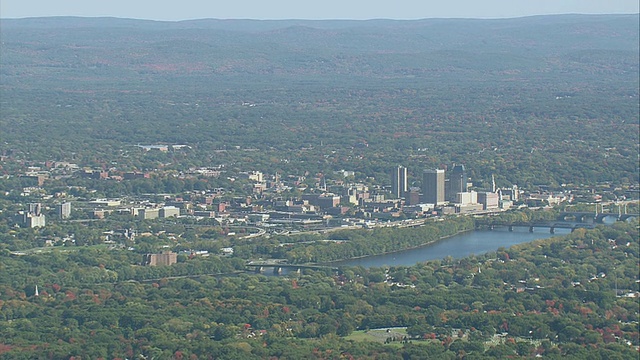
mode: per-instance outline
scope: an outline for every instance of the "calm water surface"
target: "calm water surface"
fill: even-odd
[[[492,231],[473,231],[442,240],[436,243],[413,249],[382,255],[342,261],[332,263],[332,265],[343,266],[362,266],[366,268],[370,267],[391,266],[409,266],[429,260],[443,259],[448,256],[455,258],[462,258],[473,254],[478,255],[497,250],[500,246],[507,248],[513,245],[551,237],[565,235],[570,233],[571,229],[556,229],[556,234],[550,234],[549,228],[534,229],[533,233],[529,232],[528,228],[515,227],[513,232],[509,232],[507,228],[498,228]]]

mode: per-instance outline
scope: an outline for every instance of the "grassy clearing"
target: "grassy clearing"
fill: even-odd
[[[383,328],[379,329],[362,330],[354,331],[351,335],[347,336],[346,339],[356,341],[366,341],[383,343],[389,338],[395,338],[400,341],[394,341],[389,345],[401,345],[400,340],[406,336],[408,336],[407,333],[406,328]]]

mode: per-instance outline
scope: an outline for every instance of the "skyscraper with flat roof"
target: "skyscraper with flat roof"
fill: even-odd
[[[56,205],[56,210],[57,214],[60,219],[66,219],[70,217],[71,211],[71,203],[67,202]]]
[[[440,169],[426,169],[423,174],[422,188],[423,196],[423,202],[437,205],[445,203],[445,171]]]
[[[399,167],[394,168],[392,175],[392,194],[397,198],[404,197],[408,189],[407,174],[407,168],[401,166],[397,166]]]

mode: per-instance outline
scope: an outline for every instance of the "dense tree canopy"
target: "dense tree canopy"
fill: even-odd
[[[125,251],[87,251],[20,256],[2,253],[0,288],[0,357],[9,359],[43,357],[64,358],[71,356],[112,358],[137,356],[178,357],[177,353],[195,358],[333,358],[332,353],[359,358],[422,358],[426,356],[453,357],[463,355],[477,357],[528,357],[537,354],[583,358],[587,353],[593,358],[636,358],[638,342],[638,318],[637,299],[622,296],[629,292],[637,292],[638,233],[635,225],[619,223],[612,227],[576,231],[570,235],[538,241],[478,257],[422,263],[411,267],[373,268],[345,268],[338,274],[309,271],[294,277],[266,277],[262,275],[167,277],[187,265],[193,275],[212,271],[208,264],[224,264],[223,259],[194,259],[168,267],[145,268],[159,277],[149,282],[126,281],[132,273],[142,270]],[[406,326],[407,343],[398,349],[400,339],[388,338],[385,344],[372,340],[354,340],[353,331],[364,334],[370,329]]]
[[[315,22],[293,27],[289,22],[254,24],[237,22],[231,31],[222,31],[215,20],[196,24],[146,23],[77,19],[7,20],[2,23],[2,61],[0,153],[19,160],[73,160],[83,166],[115,167],[121,170],[173,169],[181,171],[193,166],[242,165],[265,171],[325,173],[346,168],[383,181],[390,166],[405,163],[418,181],[422,169],[449,163],[465,163],[474,182],[486,185],[494,173],[499,185],[516,183],[524,187],[605,182],[637,183],[638,85],[638,24],[635,16],[560,17],[478,21],[354,22]],[[134,144],[185,144],[191,147],[166,153],[137,150]],[[153,183],[146,190],[170,189],[172,185]]]

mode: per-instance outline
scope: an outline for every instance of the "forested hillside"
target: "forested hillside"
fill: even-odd
[[[466,163],[472,178],[488,180],[493,172],[502,184],[558,186],[563,183],[638,182],[638,16],[580,16],[576,15],[497,20],[341,21],[242,21],[204,20],[173,23],[101,18],[53,18],[1,20],[0,154],[33,160],[81,158],[83,166],[115,161],[124,166],[154,168],[161,164],[181,170],[184,166],[217,163],[250,164],[257,169],[287,171],[304,163],[308,171],[327,172],[348,167],[369,175],[380,175],[394,164],[403,163],[417,169],[451,162]],[[191,145],[193,151],[181,159],[149,159],[135,152],[131,144],[176,143]],[[236,146],[260,150],[249,155],[236,150]]]

